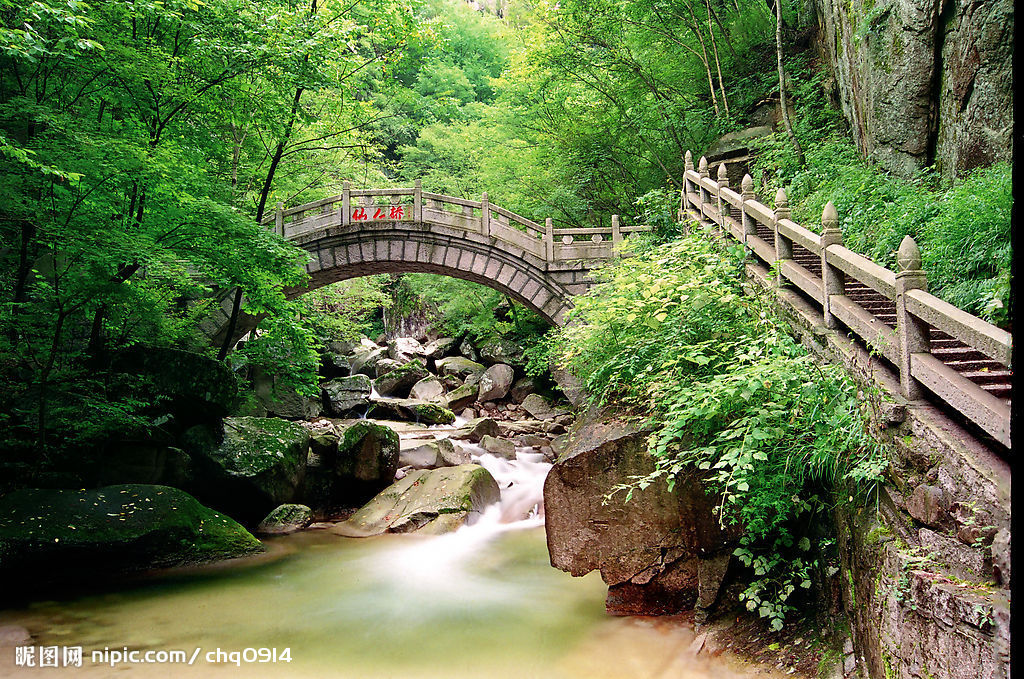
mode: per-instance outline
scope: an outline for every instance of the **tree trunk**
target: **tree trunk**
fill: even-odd
[[[782,33],[783,25],[781,11],[781,0],[776,0],[775,4],[776,12],[776,40],[781,114],[784,128],[796,154],[801,167],[806,165],[806,160],[801,146],[793,130],[788,111],[785,83],[785,74],[783,66]]]

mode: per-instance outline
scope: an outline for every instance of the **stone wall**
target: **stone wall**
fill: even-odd
[[[1012,0],[812,0],[818,21],[817,43],[823,64],[831,68],[837,97],[861,151],[891,171],[905,176],[934,163],[946,177],[1012,157],[1012,61],[1014,41]]]

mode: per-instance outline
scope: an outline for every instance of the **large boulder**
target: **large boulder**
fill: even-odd
[[[387,359],[387,349],[373,344],[373,348],[363,345],[356,349],[350,360],[351,368],[351,374],[362,374],[372,377],[376,376],[376,366],[379,361]]]
[[[518,365],[520,366],[525,365],[524,352],[523,347],[507,339],[499,338],[489,340],[481,344],[478,351],[481,361],[487,365],[492,365],[500,363]]]
[[[449,438],[459,440],[468,440],[474,443],[479,443],[483,436],[487,435],[496,437],[502,434],[496,421],[490,418],[480,417],[469,421],[449,434]]]
[[[352,367],[350,358],[346,354],[333,351],[327,351],[321,357],[320,375],[328,379],[347,376],[352,373]]]
[[[391,359],[397,361],[402,364],[406,364],[424,354],[423,346],[416,339],[409,337],[398,337],[388,342],[388,354]]]
[[[276,506],[291,501],[304,475],[310,439],[310,432],[299,424],[274,418],[233,417],[224,419],[220,441],[216,440],[216,432],[204,429],[186,431],[185,443],[192,458],[194,474],[193,486],[198,496],[211,506],[245,523],[255,524]]]
[[[409,394],[411,398],[424,401],[442,401],[444,394],[444,388],[442,384],[436,377],[430,375],[415,383],[412,387]]]
[[[320,399],[301,395],[294,389],[284,384],[275,376],[259,369],[253,369],[254,392],[260,405],[267,415],[281,417],[287,419],[304,419],[317,417],[321,415],[324,410]]]
[[[478,389],[476,385],[470,384],[463,384],[450,391],[446,396],[448,407],[453,410],[460,410],[468,406],[477,400]]]
[[[448,438],[429,441],[415,442],[401,450],[399,463],[401,467],[412,467],[418,469],[429,469],[470,463],[471,459],[469,453],[462,449],[456,447]]]
[[[453,531],[483,512],[484,508],[500,500],[500,492],[496,482],[487,470],[475,463],[456,466],[430,470],[414,470],[385,490],[360,509],[347,521],[339,524],[332,529],[337,534],[350,537],[364,537],[389,532],[417,532],[437,533]]]
[[[457,342],[456,338],[439,338],[432,341],[423,347],[422,352],[425,357],[434,359],[438,359],[442,358],[450,353],[455,349]]]
[[[521,407],[538,420],[553,420],[558,417],[568,414],[568,410],[554,404],[539,394],[530,394],[522,402]]]
[[[399,461],[400,442],[397,433],[390,428],[373,422],[363,420],[350,425],[342,431],[335,460],[327,460],[333,470],[334,480],[332,495],[332,502],[342,502],[348,506],[356,506],[385,488],[393,482]]]
[[[514,382],[509,391],[509,396],[516,404],[521,404],[525,398],[536,391],[536,383],[532,377],[522,377]]]
[[[321,388],[324,405],[328,413],[336,417],[342,417],[354,410],[364,410],[369,404],[372,387],[369,377],[361,374],[357,374],[347,377],[339,377],[324,383]]]
[[[143,391],[153,400],[164,398],[169,400],[169,409],[185,421],[206,421],[225,416],[234,411],[239,402],[239,387],[236,377],[225,363],[196,353],[175,349],[137,345],[119,353],[112,361],[111,370],[116,373],[132,376],[131,388],[137,389],[141,383]]]
[[[450,424],[454,422],[455,417],[452,411],[437,404],[420,401],[413,399],[375,399],[372,403],[367,416],[379,419],[405,421],[428,425],[443,424]]]
[[[614,489],[656,469],[647,449],[648,432],[633,425],[592,419],[577,425],[546,479],[544,488],[545,520],[551,564],[578,577],[597,569],[609,587],[608,608],[614,612],[634,614],[660,614],[693,609],[703,589],[705,602],[713,602],[721,581],[707,582],[707,578],[724,571],[719,562],[731,553],[737,529],[722,530],[714,513],[719,498],[706,494],[698,475],[679,477],[673,493],[662,479],[634,493],[628,502],[624,492],[611,494]],[[703,562],[714,560],[714,568]]]
[[[256,529],[257,533],[265,535],[280,535],[292,533],[304,529],[312,520],[313,515],[310,507],[298,504],[285,504],[277,507],[260,522]]]
[[[436,362],[437,371],[442,375],[454,375],[464,380],[472,376],[479,376],[487,369],[481,364],[461,356],[451,356],[440,360]]]
[[[130,483],[169,485],[180,487],[187,485],[191,476],[191,460],[189,455],[180,449],[154,441],[119,441],[109,444],[103,452],[98,455],[95,466],[96,472],[94,479],[100,486]]]
[[[31,582],[56,579],[86,579],[158,567],[172,567],[235,557],[262,551],[262,544],[235,521],[200,504],[195,498],[179,489],[161,485],[125,484],[85,490],[55,490],[25,489],[14,491],[0,498],[0,572],[8,582]]]
[[[482,402],[498,400],[505,397],[513,383],[514,371],[512,367],[503,363],[498,363],[489,367],[482,375],[479,384],[478,401]]]
[[[381,375],[373,382],[378,393],[383,396],[391,396],[401,398],[408,397],[411,389],[416,383],[428,377],[430,374],[420,360],[416,359],[393,369]]]

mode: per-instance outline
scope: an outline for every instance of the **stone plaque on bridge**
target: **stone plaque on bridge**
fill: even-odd
[[[408,205],[386,205],[384,206],[360,206],[352,209],[350,217],[352,222],[399,221],[408,221],[412,219],[413,213],[412,206]]]

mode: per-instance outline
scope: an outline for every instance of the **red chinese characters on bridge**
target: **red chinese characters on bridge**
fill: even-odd
[[[374,211],[371,216],[366,207],[359,207],[354,209],[351,214],[351,221],[355,222],[362,221],[381,221],[404,220],[411,216],[407,206],[397,205],[383,206],[372,208]]]

